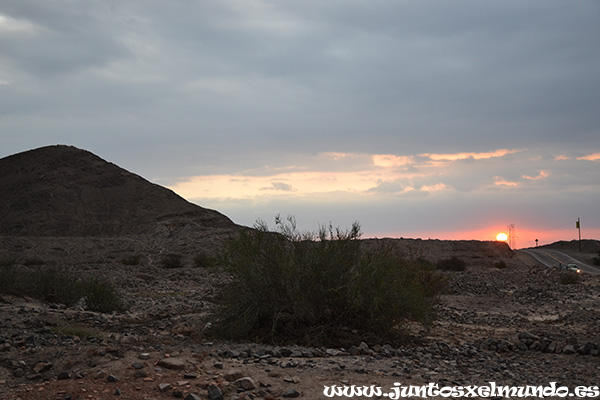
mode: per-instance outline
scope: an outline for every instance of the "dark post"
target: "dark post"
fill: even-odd
[[[580,218],[578,218],[578,220],[576,222],[576,228],[578,229],[579,235],[579,251],[581,254],[581,235]]]

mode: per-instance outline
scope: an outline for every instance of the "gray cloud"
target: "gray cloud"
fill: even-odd
[[[172,184],[186,176],[209,174],[269,174],[272,169],[292,167],[308,154],[339,153],[415,156],[426,153],[486,152],[504,148],[531,150],[479,163],[474,171],[472,159],[456,162],[446,176],[426,176],[408,181],[384,182],[372,191],[394,193],[408,185],[419,187],[443,183],[457,192],[473,194],[498,178],[522,183],[520,190],[539,191],[584,190],[596,201],[598,162],[575,160],[582,155],[600,152],[598,137],[600,98],[600,24],[600,3],[551,0],[481,2],[477,0],[389,1],[328,0],[259,1],[212,0],[199,2],[146,0],[84,1],[5,0],[0,7],[0,157],[45,144],[66,143],[85,148],[162,184]],[[335,165],[341,171],[367,160],[354,158]],[[330,165],[317,158],[307,171]],[[546,170],[549,176],[542,180],[524,179],[535,176]],[[569,156],[563,163],[551,162],[556,155]],[[522,155],[534,153],[542,159],[530,160]],[[435,195],[422,204],[434,204]]]
[[[294,192],[295,190],[292,185],[282,182],[271,182],[271,186],[269,187],[264,187],[259,190],[268,191],[273,191]]]

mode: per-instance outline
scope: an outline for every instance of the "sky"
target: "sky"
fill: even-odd
[[[347,229],[357,220],[365,237],[386,237],[493,240],[512,225],[516,248],[579,238],[574,222],[580,217],[582,238],[600,239],[600,1],[502,0],[362,0],[3,0],[0,5],[0,157],[47,145],[67,144],[82,148],[181,195],[196,204],[218,210],[239,224],[250,226],[260,219],[272,225],[276,215],[294,215],[301,230],[316,230],[327,223]]]

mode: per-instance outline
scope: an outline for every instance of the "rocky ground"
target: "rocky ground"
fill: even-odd
[[[525,255],[503,255],[508,267],[501,270],[490,265],[488,254],[472,254],[465,272],[447,272],[451,283],[438,308],[439,318],[429,330],[419,326],[411,326],[411,340],[402,346],[359,341],[349,348],[305,348],[293,345],[271,346],[252,343],[230,343],[207,338],[206,317],[211,309],[224,278],[216,268],[193,267],[193,257],[199,251],[190,240],[170,243],[169,250],[183,253],[183,268],[167,269],[159,264],[160,255],[168,251],[164,243],[131,239],[36,239],[3,238],[3,252],[42,257],[46,263],[57,263],[77,274],[105,276],[117,287],[130,306],[127,312],[102,314],[75,307],[44,303],[31,298],[4,295],[0,296],[0,399],[278,399],[289,398],[324,399],[324,385],[375,385],[390,389],[394,383],[456,385],[483,384],[491,381],[505,385],[547,385],[552,382],[571,387],[600,384],[600,277],[584,276],[579,284],[560,284],[560,272],[541,267]],[[139,265],[124,265],[120,260],[135,253],[144,255]]]

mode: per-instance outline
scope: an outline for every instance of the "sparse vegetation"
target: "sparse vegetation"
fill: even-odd
[[[14,259],[0,259],[0,267],[8,267],[12,266],[16,264],[16,260]]]
[[[348,231],[322,226],[317,233],[300,233],[292,216],[283,221],[278,215],[276,219],[276,232],[270,232],[265,222],[257,221],[254,230],[242,230],[237,237],[229,241],[222,256],[222,264],[233,280],[223,292],[224,307],[216,313],[216,333],[229,338],[258,340],[268,342],[291,341],[316,345],[335,345],[342,331],[355,330],[382,339],[397,340],[402,337],[404,322],[408,319],[428,324],[434,317],[434,304],[443,287],[443,279],[424,263],[409,262],[396,256],[391,246],[383,246],[365,253],[359,244],[360,226],[355,222]]]
[[[594,265],[600,266],[600,252],[599,252],[597,257],[594,257],[593,259]]]
[[[122,264],[127,265],[133,266],[134,265],[139,265],[141,264],[142,256],[138,254],[134,255],[133,255],[126,257],[125,257],[121,260]]]
[[[5,294],[28,295],[46,301],[65,304],[71,307],[83,298],[88,309],[101,312],[110,312],[123,309],[124,305],[113,287],[106,281],[97,278],[87,279],[78,279],[64,270],[53,267],[24,268],[20,269],[13,266],[0,267],[0,292]]]
[[[162,299],[172,297],[181,297],[185,296],[187,292],[183,291],[175,291],[159,292],[151,291],[153,292],[147,291],[149,292],[142,292],[141,294],[142,296],[157,299]]]
[[[96,338],[102,338],[104,334],[100,331],[92,328],[81,326],[70,325],[66,326],[59,326],[50,328],[53,334],[64,336],[76,336],[82,339],[85,339],[93,337]]]
[[[168,255],[164,255],[161,259],[161,265],[165,268],[169,269],[176,268],[182,268],[183,266],[182,260],[182,256],[178,254],[166,254]]]
[[[26,259],[23,263],[23,265],[28,266],[35,266],[44,265],[45,263],[45,261],[41,259],[37,258],[28,258],[30,259]]]
[[[451,258],[444,259],[438,261],[436,265],[437,269],[441,270],[450,271],[463,271],[466,269],[466,265],[465,261],[460,259],[456,256],[452,256]]]
[[[568,271],[570,272],[565,272],[560,275],[560,280],[558,281],[562,284],[577,284],[579,283],[581,279],[581,275],[573,271]]]
[[[198,268],[207,268],[216,266],[218,262],[216,258],[205,252],[200,252],[202,253],[197,254],[195,258],[194,259],[194,266]]]
[[[494,267],[498,269],[503,269],[507,268],[507,265],[505,261],[502,260],[495,263],[494,262]]]

